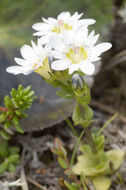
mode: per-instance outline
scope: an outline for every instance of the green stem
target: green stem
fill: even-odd
[[[87,127],[88,128],[84,128],[85,134],[88,142],[91,147],[93,153],[96,154],[97,152],[95,144],[93,139],[91,133],[90,129]]]
[[[71,162],[70,161],[71,168],[73,166],[75,158],[76,153],[79,145],[84,134],[84,131],[82,131],[82,132],[78,139],[77,138],[77,142],[74,148],[72,155]]]
[[[109,124],[119,115],[117,114],[115,114],[108,120],[107,121],[99,131],[98,134],[99,136]]]
[[[79,136],[75,129],[74,128],[74,127],[68,118],[67,118],[62,110],[59,110],[59,111],[66,121],[68,125],[71,129],[74,135],[78,138]]]

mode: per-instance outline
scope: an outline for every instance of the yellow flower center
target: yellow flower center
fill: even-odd
[[[52,31],[52,32],[60,34],[58,33],[61,33],[63,31],[68,30],[72,30],[72,25],[69,25],[62,20],[58,20],[58,26],[53,28]]]
[[[74,64],[80,63],[82,61],[86,60],[88,56],[87,51],[82,47],[74,47],[76,48],[71,49],[73,48],[69,49],[70,50],[66,53],[66,57]]]

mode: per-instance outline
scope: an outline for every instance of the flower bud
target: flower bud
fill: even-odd
[[[84,86],[84,82],[85,84],[84,79],[84,78],[78,74],[74,74],[72,77],[72,86],[74,90],[78,89],[82,90]]]

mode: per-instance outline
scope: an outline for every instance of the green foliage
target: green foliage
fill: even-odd
[[[78,179],[75,175],[73,171],[70,163],[68,158],[67,157],[67,153],[62,143],[59,139],[55,138],[57,139],[55,139],[54,148],[51,148],[52,153],[58,156],[58,161],[60,166],[64,169],[65,169],[64,173],[74,182],[70,183],[66,181],[64,181],[64,182],[66,186],[69,190],[78,190],[82,189],[87,190],[87,186],[85,176],[82,174],[80,178],[80,182]]]
[[[93,180],[93,183],[96,189],[97,190],[102,190],[100,189],[104,190],[108,190],[111,184],[111,179],[105,176],[99,176],[97,178],[96,176]]]
[[[80,185],[79,185],[75,183],[73,183],[71,184],[66,181],[64,182],[66,186],[69,190],[80,190]]]
[[[31,107],[33,101],[36,97],[34,95],[34,91],[31,91],[31,86],[26,87],[28,88],[23,88],[23,86],[21,85],[19,85],[17,90],[13,88],[11,92],[10,91],[11,97],[7,95],[7,96],[4,97],[4,101],[5,107],[0,107],[0,121],[1,125],[0,132],[1,137],[5,139],[5,140],[9,140],[12,133],[9,128],[12,126],[14,126],[16,130],[20,133],[23,133],[23,129],[21,127],[19,123],[22,118],[26,118],[28,116],[25,113],[26,110]]]
[[[64,147],[63,146],[62,142],[58,139],[56,137],[55,142],[55,148],[51,148],[51,151],[58,156],[58,160],[59,164],[62,168],[67,169],[68,167],[67,153]]]
[[[20,151],[19,147],[14,146],[10,147],[9,146],[7,142],[3,140],[0,143],[0,174],[4,173],[6,171],[15,172],[16,170],[16,164],[17,166],[20,162],[20,158],[19,151]]]

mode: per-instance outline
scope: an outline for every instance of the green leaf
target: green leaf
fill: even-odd
[[[71,91],[67,90],[63,90],[65,89],[61,90],[57,92],[56,91],[56,95],[57,95],[64,98],[69,99],[73,98],[74,96]]]
[[[7,129],[11,126],[11,122],[7,122],[7,120],[4,124],[4,128]]]
[[[22,128],[21,128],[19,124],[16,124],[15,127],[18,132],[23,134],[24,132]]]
[[[66,181],[64,181],[64,182],[66,186],[69,190],[80,190],[80,188],[78,184],[72,184],[74,183],[71,184]]]
[[[6,107],[12,109],[14,106],[12,101],[9,96],[5,96],[4,98],[4,102]]]
[[[3,129],[1,132],[0,130],[0,134],[3,139],[8,141],[11,137],[12,136],[5,131]]]
[[[79,124],[83,121],[80,108],[79,108],[78,104],[77,104],[73,112],[72,118],[74,122],[75,125],[78,125]]]
[[[14,154],[19,153],[20,149],[20,148],[16,146],[11,146],[13,147],[9,147],[9,152],[10,154]]]
[[[14,125],[16,125],[20,122],[19,121],[18,117],[14,116],[16,117],[13,117],[13,121]]]
[[[104,144],[105,142],[104,135],[98,135],[98,133],[92,133],[92,137],[96,146],[96,149],[99,150],[97,151],[104,150]]]
[[[21,92],[22,92],[23,88],[24,87],[20,84],[18,87],[18,91]]]
[[[85,110],[84,115],[84,119],[88,121],[90,121],[93,117],[93,111],[89,106],[84,104],[83,107],[84,105],[84,112]]]
[[[109,161],[110,164],[111,162],[111,166],[113,169],[114,170],[120,169],[119,168],[121,165],[124,159],[125,152],[122,150],[109,150],[111,151],[107,151],[106,154]],[[110,171],[113,172],[111,169],[110,167]]]
[[[0,174],[4,173],[7,169],[8,165],[8,162],[2,162],[4,163],[0,164]]]
[[[3,159],[7,157],[9,153],[8,150],[8,143],[6,141],[2,141],[1,143],[0,141],[0,157],[4,158]]]
[[[93,183],[95,187],[96,190],[108,190],[111,184],[111,179],[105,176],[97,176],[99,177],[95,177],[93,180]]]
[[[8,165],[8,171],[11,172],[16,172],[16,168],[14,164],[10,163]]]
[[[78,160],[76,164],[72,167],[72,170],[75,174],[80,175],[82,173],[84,173],[85,176],[90,176],[88,177],[95,176],[99,175],[105,172],[108,167],[108,162],[104,161],[104,160],[97,164],[93,161],[95,161],[95,158],[91,157],[91,154],[90,157],[88,156],[89,154],[88,152],[88,155],[85,154],[84,156],[82,155],[77,157],[77,161]]]
[[[59,156],[58,157],[58,161],[60,165],[63,169],[67,169],[68,168],[68,164],[67,164],[66,160],[65,160]]]
[[[1,114],[0,117],[0,123],[4,122],[6,119],[6,118],[5,114]]]
[[[19,154],[12,154],[14,155],[10,155],[8,158],[8,162],[11,163],[16,163],[14,162],[20,158]]]

